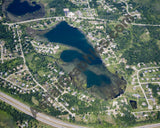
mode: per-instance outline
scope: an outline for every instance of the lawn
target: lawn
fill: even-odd
[[[0,110],[0,128],[16,128],[16,122],[14,122],[13,118],[11,117],[13,116],[11,116],[5,112]]]

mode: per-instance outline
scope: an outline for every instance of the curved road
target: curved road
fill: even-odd
[[[84,127],[68,123],[63,121],[47,115],[43,113],[39,113],[39,111],[36,116],[36,118],[37,120],[49,125],[57,128],[86,128]],[[2,92],[0,92],[0,100],[1,100],[9,104],[19,110],[23,112],[28,115],[33,116],[32,112],[31,111],[30,107],[18,101]]]

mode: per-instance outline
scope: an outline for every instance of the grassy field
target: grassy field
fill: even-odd
[[[13,116],[11,116],[5,112],[0,110],[0,128],[16,128],[16,122],[14,122],[13,118],[11,117]]]
[[[17,127],[15,120],[14,122],[13,117],[8,114],[7,113],[7,112],[0,110],[0,128],[18,128],[18,125]],[[37,127],[40,128],[54,128],[41,122],[38,122]]]

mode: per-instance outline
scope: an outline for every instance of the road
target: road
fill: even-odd
[[[22,89],[23,90],[31,90],[37,87],[37,85],[33,87],[29,88],[24,88],[14,83],[6,78],[4,78],[1,76],[0,75],[0,79],[4,80],[10,83],[15,86],[17,86],[17,87]]]
[[[134,26],[149,26],[156,27],[160,27],[160,25],[158,25],[146,24],[134,23],[130,23]],[[129,11],[129,6],[127,2],[123,0],[121,2],[125,3],[126,5],[126,10],[129,15],[134,16],[139,15],[137,14],[131,14]]]
[[[42,113],[38,113],[36,119],[40,121],[45,123],[54,127],[58,127],[80,128],[80,126],[73,125],[68,123],[64,123],[64,122],[55,118],[49,116]],[[24,104],[23,104],[9,96],[5,95],[5,94],[0,92],[0,99],[11,105],[27,114],[32,116],[32,111],[31,113],[30,107]],[[61,18],[63,19],[65,17],[50,17],[46,18],[42,18],[30,20],[20,22],[12,23],[4,23],[7,25],[11,26],[15,24],[22,24],[37,21],[48,19],[57,18]],[[145,93],[141,85],[142,84],[139,79],[139,71],[143,70],[141,69],[142,70],[137,70],[137,77],[139,85],[144,95],[149,106],[151,106],[150,105],[147,98]],[[145,26],[151,26],[160,27],[160,25],[145,24],[141,24],[131,23],[132,25]],[[93,17],[81,17],[78,19],[87,19],[98,20],[105,21],[105,19],[101,19]],[[156,124],[152,125],[148,125],[139,127],[140,128],[150,128],[154,126],[160,126],[160,124]],[[44,91],[48,91],[36,81],[33,77],[31,73],[30,73],[33,79],[39,87],[40,86]],[[57,99],[56,100],[60,105],[61,106],[67,111],[71,114],[72,114],[63,104],[58,102]],[[22,51],[22,56],[24,60],[24,64],[26,63],[25,60],[22,48],[22,46],[20,43],[21,53]],[[125,1],[127,13],[131,15],[128,10],[128,5]],[[17,34],[19,38],[19,42],[21,42],[20,37],[20,35],[17,30]],[[26,66],[27,68],[25,69],[29,71],[28,67]],[[147,68],[142,68],[145,69],[149,69]],[[3,78],[3,79],[7,81],[7,80]],[[154,68],[156,67],[151,67]],[[133,14],[132,16],[134,16]],[[10,82],[9,80],[8,82]]]
[[[11,23],[4,23],[4,25],[7,25],[12,26],[16,24],[23,24],[37,21],[45,20],[54,19],[52,18],[60,19],[64,19],[65,17],[49,17],[45,18],[41,18],[29,20],[19,22]],[[92,17],[80,17],[76,19],[85,19],[96,20],[105,21],[107,20],[103,19]],[[71,18],[69,17],[67,17],[67,18]]]
[[[57,128],[86,128],[84,127],[68,123],[63,121],[47,115],[43,113],[39,113],[39,111],[36,116],[36,118],[37,120],[49,125]],[[11,105],[17,109],[23,112],[28,115],[33,116],[31,111],[30,107],[22,103],[7,95],[2,92],[0,92],[0,100],[1,100]]]
[[[19,39],[21,52],[22,56],[21,56],[23,59],[25,67],[25,70],[27,70],[35,83],[36,83],[37,86],[36,87],[38,86],[44,90],[44,92],[45,92],[49,91],[45,89],[42,85],[37,82],[31,73],[26,63],[25,57],[24,54],[22,47],[21,40],[21,36],[20,38],[21,34],[19,32],[18,28],[16,25],[17,31],[17,35]],[[59,103],[57,99],[56,98],[56,102],[62,107],[71,115],[75,117],[75,114],[73,113],[69,110],[60,102]],[[35,20],[36,20],[36,19],[35,18]],[[31,21],[32,21],[32,20],[31,19]],[[0,78],[1,78],[1,77],[0,76]],[[3,78],[2,77],[2,79],[3,79]],[[6,79],[5,78],[5,80],[6,80]],[[12,82],[11,81],[11,83],[12,83]]]
[[[131,23],[132,25],[139,26],[151,26],[156,27],[160,27],[160,25],[156,25],[148,24],[143,24],[135,23]]]
[[[59,120],[55,118],[42,113],[37,113],[36,118],[37,120],[49,125],[57,128],[86,128],[81,126],[80,126],[64,122],[61,120]],[[0,93],[0,100],[1,100],[11,105],[17,109],[23,112],[28,115],[33,116],[29,106],[26,105],[5,94],[1,92]],[[134,128],[149,128],[160,127],[160,123],[156,124],[154,124],[142,126],[136,127]]]
[[[2,63],[4,63],[3,58],[3,45],[0,45],[1,47],[1,59]]]
[[[42,113],[37,113],[36,118],[37,120],[49,125],[57,128],[86,128],[81,126],[80,126],[64,122],[55,118]],[[0,100],[1,100],[11,105],[17,109],[23,112],[28,115],[33,116],[29,106],[26,105],[5,94],[1,92],[0,93]],[[156,124],[154,124],[142,126],[136,127],[134,128],[149,128],[160,127],[160,123]]]
[[[27,64],[26,66],[26,62],[22,48],[22,44],[20,43],[20,47],[22,56],[26,70],[28,71],[33,80],[36,84],[37,85],[42,88],[46,93],[48,91],[36,81],[33,76],[29,70]],[[19,33],[18,36],[20,42],[21,42],[20,35]],[[18,31],[17,32],[18,34]]]
[[[153,84],[151,83],[155,84],[159,84],[160,86],[160,82],[144,82],[140,84],[148,84],[150,83]]]
[[[156,124],[152,124],[143,126],[135,127],[133,128],[160,128],[160,123]]]
[[[139,72],[143,70],[147,70],[156,68],[160,68],[160,67],[145,67],[147,68],[143,68],[139,70],[138,69],[136,73],[138,74],[136,74],[137,76],[138,83],[145,97],[147,104],[148,104],[148,108],[151,109],[152,108],[151,105],[150,105],[144,90],[142,87],[142,83],[140,81],[139,76]]]
[[[138,83],[145,97],[146,101],[148,105],[148,108],[152,108],[151,107],[148,100],[146,95],[144,89],[143,89],[139,79],[139,71],[140,71],[142,70],[138,70],[137,73],[137,77]]]
[[[15,24],[22,24],[31,22],[43,20],[47,20],[55,18],[64,18],[62,17],[49,17],[45,18],[41,18],[29,20],[19,22],[11,23],[5,23],[3,24],[10,25],[11,25],[11,26]]]
[[[132,112],[133,114],[138,113],[147,113],[156,112],[160,111],[160,110],[152,110],[150,111],[144,111]]]

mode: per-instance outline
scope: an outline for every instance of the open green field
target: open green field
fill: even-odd
[[[8,114],[4,111],[0,110],[0,128],[16,128],[16,123],[13,119],[13,117]]]

